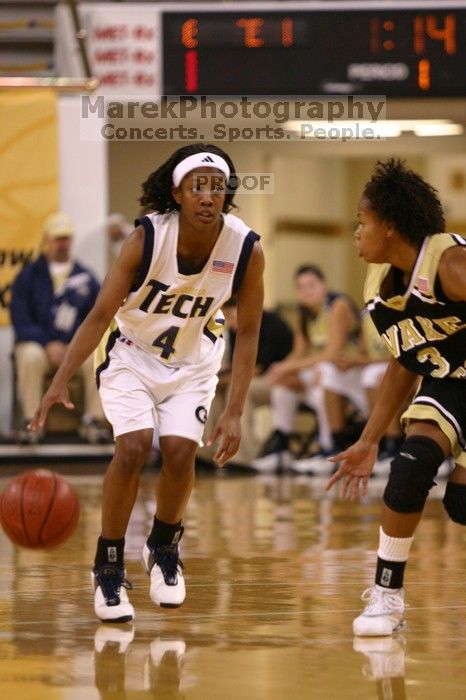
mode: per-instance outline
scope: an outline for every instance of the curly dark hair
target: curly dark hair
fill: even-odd
[[[392,223],[397,231],[411,243],[418,245],[428,236],[445,231],[445,221],[443,209],[436,190],[419,175],[406,167],[405,162],[399,159],[391,158],[385,162],[377,161],[371,180],[365,185],[362,196],[368,200],[371,207],[380,219]]]
[[[230,178],[227,184],[228,190],[222,211],[226,213],[236,206],[233,202],[234,195],[238,185],[235,167],[230,157],[220,148],[212,144],[197,143],[181,147],[171,155],[169,159],[153,172],[149,176],[142,186],[143,193],[139,200],[141,206],[161,214],[175,210],[179,210],[179,205],[172,196],[171,190],[173,185],[172,178],[173,171],[179,162],[192,155],[203,152],[210,152],[223,158],[227,163],[230,169]]]

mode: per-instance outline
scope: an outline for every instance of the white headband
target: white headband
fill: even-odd
[[[226,161],[221,157],[215,154],[207,152],[200,152],[187,157],[179,163],[177,165],[173,170],[172,179],[174,185],[178,187],[182,180],[188,172],[200,167],[212,167],[216,168],[222,172],[228,181],[230,174],[230,169]]]

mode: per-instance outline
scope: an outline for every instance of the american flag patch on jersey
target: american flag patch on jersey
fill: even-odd
[[[429,280],[426,278],[420,276],[417,278],[417,282],[416,285],[420,292],[427,293],[429,293]]]
[[[212,271],[217,272],[223,273],[232,274],[234,269],[234,265],[232,262],[228,262],[219,260],[214,260],[212,264]]]

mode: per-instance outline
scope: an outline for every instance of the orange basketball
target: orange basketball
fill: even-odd
[[[48,548],[64,543],[76,528],[79,518],[79,503],[76,493],[67,480],[57,473],[44,469],[36,469],[22,473],[11,480],[0,497],[0,522],[7,536],[17,545],[32,548]]]

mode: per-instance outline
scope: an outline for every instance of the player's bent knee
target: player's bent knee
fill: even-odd
[[[392,463],[389,478],[384,493],[384,502],[391,510],[401,513],[417,513],[422,512],[430,489],[434,484],[433,480],[444,458],[443,452],[439,445],[432,439],[422,436],[414,436],[406,439]]]
[[[448,482],[446,488],[443,500],[443,504],[446,511],[450,518],[455,522],[462,525],[466,525],[466,484],[461,484]]]
[[[149,454],[152,444],[152,431],[147,430],[124,434],[116,439],[116,455],[119,461],[123,466],[127,465],[130,470],[142,468]]]
[[[165,469],[171,471],[181,477],[183,473],[188,472],[194,469],[195,457],[197,447],[196,442],[183,438],[171,436],[162,438],[161,444],[163,460]]]

